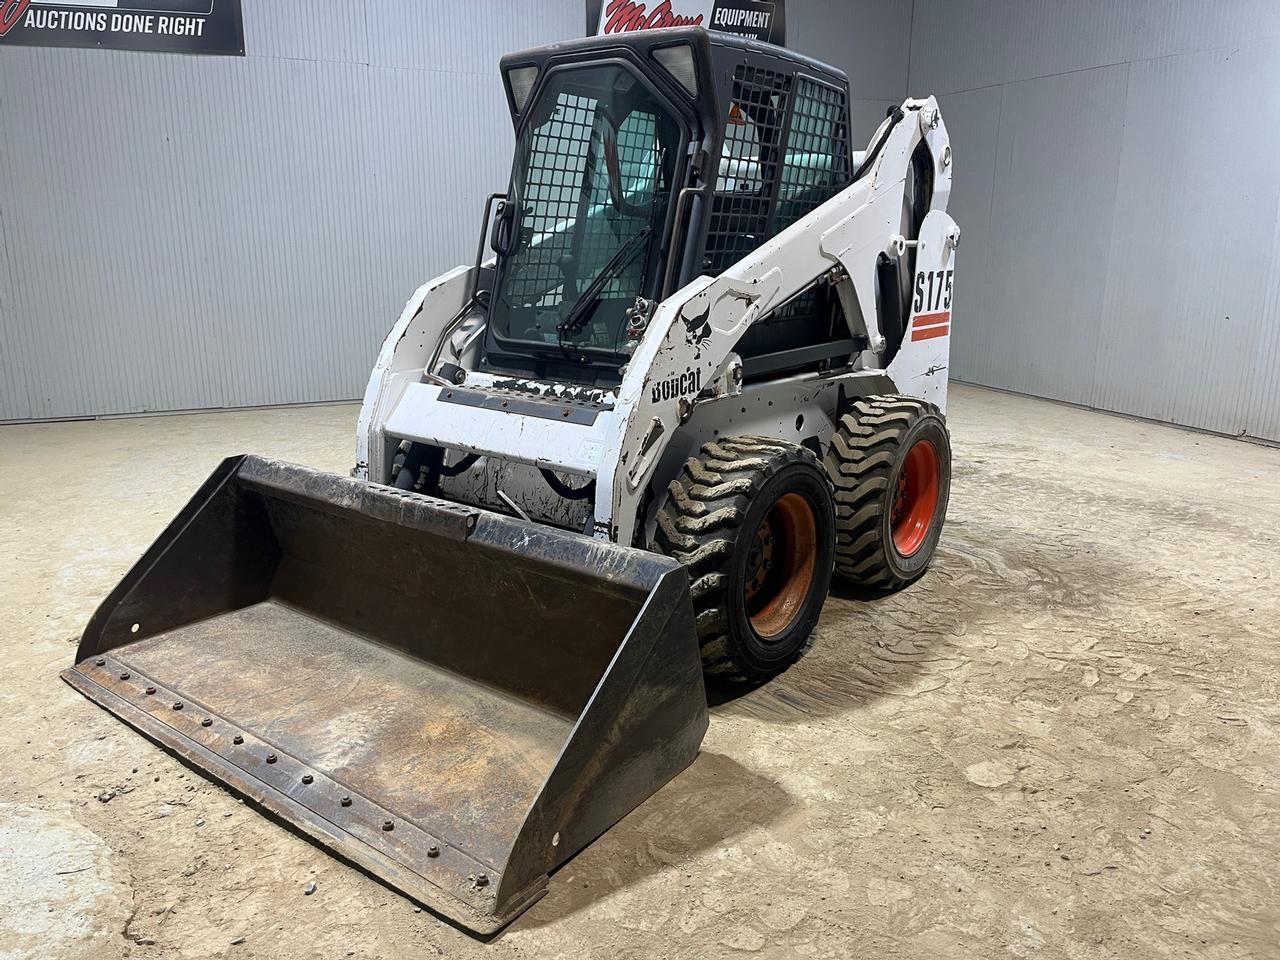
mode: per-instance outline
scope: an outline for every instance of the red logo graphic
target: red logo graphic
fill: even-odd
[[[673,13],[671,0],[662,0],[649,14],[646,3],[638,3],[631,0],[609,0],[605,9],[606,20],[602,33],[606,34],[654,28],[681,26],[700,25],[704,18],[702,14],[695,16],[684,16]]]
[[[29,5],[30,0],[0,0],[0,36],[4,36],[19,21]]]

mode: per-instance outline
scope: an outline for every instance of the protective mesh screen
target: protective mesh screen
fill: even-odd
[[[513,306],[556,306],[563,298],[562,276],[557,264],[561,257],[571,254],[575,234],[570,228],[576,216],[582,195],[588,154],[597,101],[562,91],[552,117],[534,131],[524,175],[524,209],[519,226],[533,235],[535,242],[521,248],[514,256],[509,280],[504,290],[505,299]]]
[[[795,93],[784,161],[782,165],[778,212],[774,231],[780,231],[813,210],[848,185],[851,177],[851,164],[843,93],[801,77],[798,81]]]
[[[782,133],[792,79],[790,75],[743,64],[735,69],[733,92],[709,225],[706,250],[711,273],[719,273],[766,240],[782,148]]]
[[[646,229],[652,219],[660,224],[666,198],[655,207],[663,142],[672,138],[672,123],[633,98],[624,102],[618,91],[630,83],[616,67],[583,71],[578,89],[559,89],[544,121],[531,130],[520,176],[519,236],[503,272],[500,296],[505,313],[501,320],[507,336],[549,343],[562,342],[567,335],[577,345],[616,349],[623,309],[642,291],[649,264],[647,257],[636,254],[621,262],[601,289],[592,321],[566,335],[556,329],[564,314],[619,251]],[[596,82],[605,92],[598,99],[582,88]],[[607,305],[611,300],[622,304],[616,310]],[[612,118],[626,111],[620,124]]]
[[[849,184],[852,175],[843,93],[802,77],[797,80],[784,160],[782,164],[778,206],[773,233],[779,232],[815,209]],[[810,288],[772,312],[770,319],[776,322],[810,314],[816,308],[816,293]]]
[[[851,170],[844,93],[800,76],[791,92],[791,76],[741,64],[735,72],[733,100],[730,108],[707,241],[711,273],[720,272],[823,203],[850,182]],[[778,322],[811,313],[815,307],[815,293],[808,290],[775,310],[765,322]],[[789,99],[792,114],[788,128],[784,123]],[[769,216],[776,198],[776,210]]]

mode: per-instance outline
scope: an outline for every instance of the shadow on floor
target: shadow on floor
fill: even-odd
[[[768,827],[785,815],[795,802],[777,783],[759,776],[728,757],[703,750],[692,765],[550,877],[549,893],[508,929],[539,927],[554,923],[687,860],[703,850],[723,846],[728,840],[758,827]]]
[[[928,622],[914,611],[920,603],[929,603],[935,587],[928,576],[908,588],[913,596],[834,585],[809,651],[786,671],[766,681],[750,684],[708,683],[708,702],[715,717],[740,717],[784,723],[801,723],[850,712],[884,696],[912,696],[945,682],[943,675],[963,661],[963,655],[947,643],[948,622]]]

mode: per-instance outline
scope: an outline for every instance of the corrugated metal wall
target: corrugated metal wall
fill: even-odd
[[[503,52],[583,34],[581,0],[435,0],[243,0],[247,58],[209,58],[75,49],[0,48],[0,421],[359,398],[378,345],[416,285],[473,256],[484,195],[507,185],[512,137],[495,62]],[[787,7],[792,46],[846,68],[854,84],[856,132],[868,137],[883,109],[905,93],[910,3],[862,0],[836,11],[820,0],[795,0]]]
[[[1078,0],[916,0],[909,85],[915,94],[939,93],[956,155],[952,210],[962,229],[951,374],[960,379],[1211,430],[1280,440],[1280,186],[1275,159],[1280,153],[1280,5],[1271,0]]]
[[[473,258],[483,197],[507,183],[512,136],[495,64],[502,51],[579,35],[582,8],[572,0],[476,0],[447,4],[397,0],[244,0],[247,58],[206,58],[91,50],[0,48],[0,238],[0,420],[353,398],[361,395],[377,346],[414,287],[445,269]]]

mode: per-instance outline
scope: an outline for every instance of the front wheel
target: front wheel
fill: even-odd
[[[861,398],[839,422],[824,462],[835,489],[837,520],[836,575],[853,584],[887,590],[897,589],[921,576],[931,561],[941,534],[949,498],[951,455],[948,427],[935,405],[899,395]]]
[[[658,512],[655,548],[688,566],[705,673],[718,678],[737,681],[759,680],[774,675],[795,661],[807,647],[830,584],[835,544],[835,517],[829,482],[814,455],[802,446],[768,438],[738,437],[706,443],[669,486],[669,500]]]

